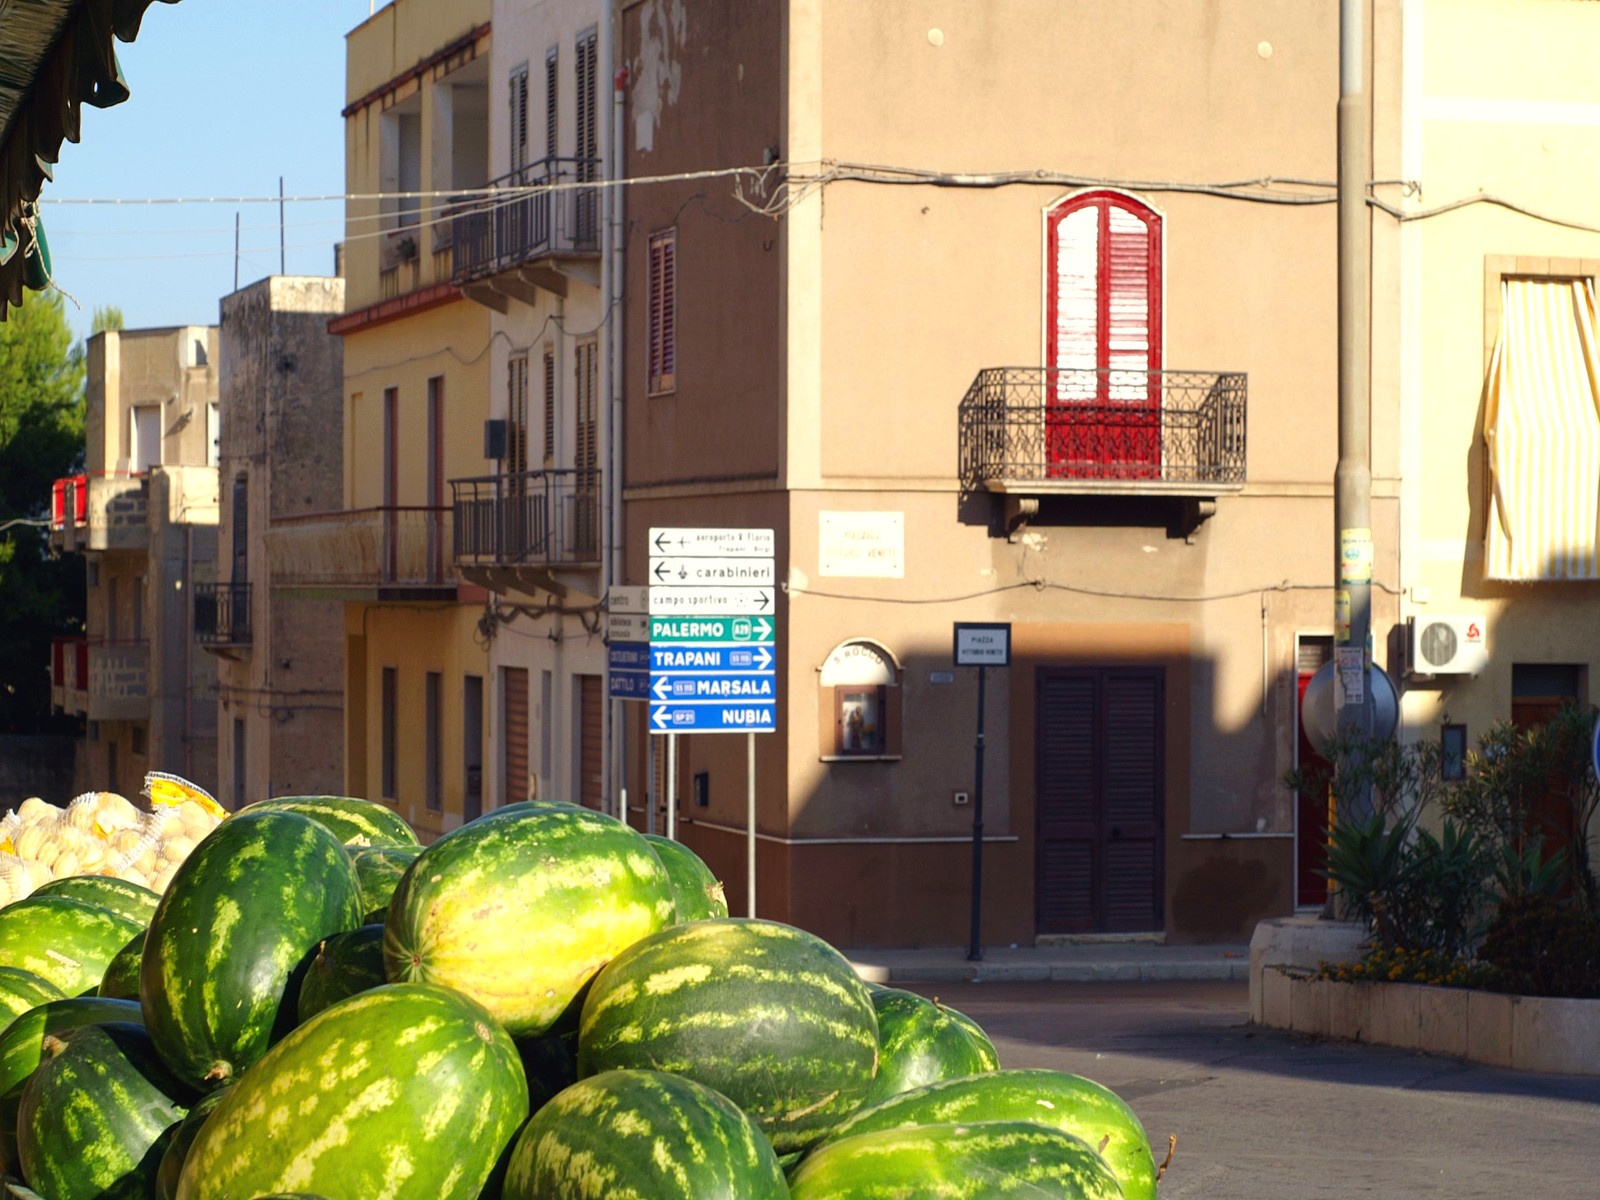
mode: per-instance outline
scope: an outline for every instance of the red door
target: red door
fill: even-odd
[[[1327,900],[1327,879],[1319,873],[1326,868],[1329,831],[1330,787],[1325,783],[1309,794],[1302,792],[1296,796],[1297,810],[1296,837],[1297,866],[1296,905],[1303,907],[1321,907]],[[1298,701],[1296,709],[1297,765],[1303,776],[1331,780],[1332,766],[1313,746],[1298,715],[1303,711],[1305,690],[1315,672],[1302,670],[1298,674]]]
[[[1049,475],[1059,478],[1120,479],[1159,478],[1161,465],[1161,218],[1151,209],[1125,194],[1092,190],[1064,201],[1048,215],[1047,367],[1051,369],[1045,404],[1045,447]]]

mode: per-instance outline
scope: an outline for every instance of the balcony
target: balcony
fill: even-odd
[[[498,592],[548,592],[560,597],[599,597],[597,575],[602,552],[601,515],[602,474],[596,469],[539,471],[452,480],[455,563],[462,578]]]
[[[95,721],[120,720],[143,721],[149,718],[148,662],[149,648],[147,640],[110,641],[91,639],[88,644],[88,718]]]
[[[51,544],[59,551],[142,549],[149,543],[147,525],[149,478],[145,473],[103,472],[92,474],[81,474],[56,480],[52,489]]]
[[[964,493],[986,491],[1006,494],[1014,515],[1037,510],[1038,498],[1050,495],[1134,495],[1171,497],[1185,501],[1199,522],[1212,511],[1216,495],[1243,490],[1246,464],[1246,375],[1239,373],[1032,368],[991,368],[980,371],[959,406],[960,477]]]
[[[449,247],[452,280],[469,298],[505,313],[512,298],[533,305],[540,290],[565,297],[571,279],[599,287],[599,193],[593,188],[565,190],[561,186],[598,180],[600,163],[598,159],[546,158],[489,183],[490,191],[447,209],[449,235],[439,237],[439,250]]]
[[[450,567],[450,508],[385,506],[272,519],[265,539],[273,589],[313,598],[375,601],[454,600],[458,581]]]
[[[70,715],[85,715],[88,711],[89,665],[88,642],[84,636],[59,636],[52,639],[51,686],[51,709]]]
[[[207,648],[224,653],[231,649],[250,646],[252,640],[251,619],[251,585],[247,583],[195,583],[194,588],[194,636],[197,643]]]

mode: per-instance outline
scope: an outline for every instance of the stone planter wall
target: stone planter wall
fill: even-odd
[[[1600,1001],[1517,996],[1406,983],[1339,982],[1312,979],[1293,968],[1266,967],[1261,971],[1259,1024],[1309,1035],[1380,1044],[1522,1070],[1600,1076]]]

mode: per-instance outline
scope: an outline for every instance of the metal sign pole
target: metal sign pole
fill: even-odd
[[[747,831],[746,841],[747,861],[747,913],[750,918],[756,918],[756,794],[755,747],[756,741],[754,733],[748,733],[747,738]]]
[[[677,734],[669,734],[667,740],[667,802],[665,822],[665,836],[670,840],[677,840],[676,827],[677,783]]]
[[[981,961],[983,957],[980,934],[981,922],[981,907],[984,779],[986,667],[978,666],[977,734],[976,738],[973,824],[971,922],[969,961]]]

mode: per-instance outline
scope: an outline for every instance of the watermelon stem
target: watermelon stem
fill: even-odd
[[[203,1077],[203,1081],[209,1083],[219,1082],[230,1078],[233,1070],[231,1064],[225,1061],[217,1061]]]
[[[51,1034],[43,1037],[40,1044],[42,1050],[52,1057],[59,1055],[66,1047],[67,1043],[58,1036]]]
[[[1156,1174],[1156,1180],[1159,1184],[1173,1159],[1177,1142],[1177,1136],[1169,1133],[1169,1145],[1166,1157],[1157,1169]]]

